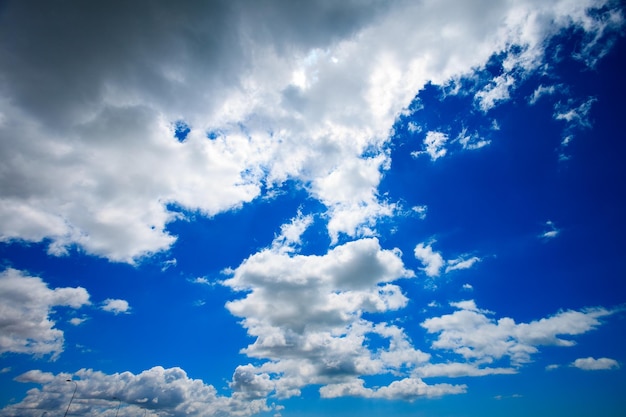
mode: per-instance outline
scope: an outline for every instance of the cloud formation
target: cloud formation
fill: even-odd
[[[125,300],[119,299],[106,299],[103,303],[102,310],[116,314],[124,313],[128,313],[130,309],[129,303]]]
[[[435,242],[427,243],[423,242],[416,245],[414,249],[414,257],[421,262],[423,266],[422,269],[427,276],[432,277],[436,277],[440,276],[442,269],[447,273],[457,270],[469,269],[476,263],[481,261],[481,258],[474,256],[466,258],[467,255],[463,255],[456,258],[455,259],[445,260],[444,259],[440,252],[434,251],[431,244]]]
[[[394,202],[381,201],[377,189],[389,159],[384,149],[394,120],[428,82],[441,86],[483,67],[493,54],[504,54],[503,71],[476,94],[478,106],[485,111],[501,102],[524,76],[541,65],[546,40],[564,28],[576,27],[585,33],[579,59],[591,62],[604,53],[602,40],[614,35],[624,20],[618,10],[604,9],[605,1],[553,2],[519,1],[514,4],[426,2],[371,2],[367,6],[360,2],[309,2],[303,11],[279,2],[195,2],[175,6],[167,2],[85,4],[81,2],[39,3],[37,17],[22,1],[5,4],[0,29],[0,54],[12,58],[0,62],[0,80],[4,98],[0,102],[0,142],[3,170],[1,174],[0,240],[50,241],[49,253],[63,255],[77,244],[89,253],[130,264],[144,256],[168,249],[176,239],[165,227],[189,210],[209,216],[244,205],[289,179],[296,180],[327,207],[331,238],[371,236],[378,218],[394,215]],[[445,133],[427,134],[429,154],[435,159],[445,155]],[[559,110],[556,117],[573,120],[574,113]],[[180,126],[185,126],[186,139],[180,142]]]
[[[139,414],[152,416],[165,415],[172,417],[218,415],[247,416],[272,409],[262,400],[245,398],[236,394],[230,397],[220,396],[215,388],[197,379],[192,379],[180,368],[165,368],[158,366],[137,374],[127,372],[107,374],[89,369],[82,369],[72,374],[66,373],[54,374],[33,369],[15,378],[21,382],[40,384],[43,388],[29,390],[27,396],[21,403],[6,407],[0,411],[0,415],[5,416],[19,415],[28,417],[41,416],[41,411],[64,413],[76,386],[76,394],[71,404],[71,415],[101,415],[109,410],[115,410],[120,417],[131,417]],[[68,378],[75,381],[76,385],[67,382]],[[117,412],[118,400],[120,408]]]
[[[457,310],[453,313],[427,319],[421,324],[428,332],[437,336],[432,343],[432,348],[450,351],[475,364],[489,364],[507,357],[513,367],[517,367],[531,361],[531,356],[538,352],[538,346],[546,345],[567,347],[576,344],[573,340],[563,337],[582,334],[597,328],[601,323],[600,319],[614,313],[603,308],[592,308],[580,311],[563,311],[549,317],[527,323],[516,323],[513,319],[506,317],[496,320],[490,317],[493,313],[478,308],[473,300],[451,303]]]
[[[616,369],[620,367],[618,362],[616,360],[604,357],[598,359],[591,357],[581,358],[575,360],[571,365],[572,366],[582,370],[605,370]]]
[[[72,287],[51,289],[41,278],[28,275],[24,272],[10,268],[0,272],[0,302],[2,309],[0,324],[0,354],[7,352],[21,353],[39,356],[50,355],[53,360],[63,351],[64,336],[63,331],[55,327],[56,323],[52,316],[53,308],[62,306],[77,309],[90,303],[88,293],[83,287],[70,288]]]

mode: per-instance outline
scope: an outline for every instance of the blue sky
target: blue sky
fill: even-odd
[[[344,2],[90,2],[3,2],[0,14],[0,416],[82,415],[125,416],[502,416],[622,416],[626,407],[626,295],[623,140],[625,11],[618,1],[373,1]]]

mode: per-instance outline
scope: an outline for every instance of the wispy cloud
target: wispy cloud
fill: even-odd
[[[455,259],[445,261],[447,265],[445,271],[447,273],[456,270],[468,269],[472,267],[476,263],[481,261],[481,258],[475,256],[467,258],[461,256]]]
[[[560,231],[555,225],[552,221],[549,220],[545,222],[546,229],[545,231],[541,233],[539,237],[546,240],[552,239],[558,236],[560,232]]]
[[[441,275],[441,272],[448,273],[457,270],[469,269],[474,265],[482,260],[482,259],[476,256],[468,257],[466,255],[462,255],[454,259],[445,260],[440,252],[434,250],[432,246],[435,241],[419,243],[414,249],[414,256],[422,263],[423,267],[422,269],[427,276],[434,277]]]
[[[547,95],[553,95],[557,90],[556,85],[545,86],[540,84],[533,92],[531,96],[529,97],[528,101],[530,105],[536,104],[539,99]]]

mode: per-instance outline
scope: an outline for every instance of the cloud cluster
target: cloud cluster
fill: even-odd
[[[337,246],[324,255],[311,255],[291,254],[274,247],[252,255],[234,270],[227,272],[232,275],[223,284],[239,291],[246,291],[245,297],[227,303],[226,307],[234,315],[242,318],[242,324],[256,341],[242,351],[251,357],[268,361],[259,366],[247,365],[238,367],[230,388],[255,395],[266,395],[274,391],[279,398],[298,395],[303,385],[318,384],[335,387],[325,389],[327,394],[339,384],[352,383],[357,376],[380,374],[428,360],[429,356],[413,347],[404,331],[396,325],[384,322],[375,323],[364,318],[364,314],[386,313],[406,306],[408,300],[394,280],[414,277],[414,273],[405,269],[398,250],[383,250],[376,238],[358,240]],[[369,343],[373,336],[386,340],[385,346],[370,348]]]
[[[0,304],[2,304],[0,326],[0,354],[7,352],[22,353],[40,356],[49,354],[55,359],[63,350],[64,336],[62,331],[55,327],[55,322],[51,317],[52,309],[57,306],[65,306],[75,309],[79,308],[90,303],[88,293],[83,287],[70,288],[72,287],[51,289],[41,278],[30,276],[21,271],[13,269],[7,269],[0,273]]]
[[[513,319],[506,317],[496,320],[490,317],[493,313],[478,308],[473,300],[451,303],[456,309],[453,313],[427,319],[421,324],[428,332],[437,336],[432,343],[432,348],[450,351],[460,356],[467,361],[478,365],[492,363],[506,357],[515,368],[531,361],[531,356],[538,352],[538,346],[546,345],[567,347],[576,344],[573,340],[563,337],[579,335],[594,329],[601,324],[601,319],[614,313],[603,308],[592,308],[580,311],[563,311],[549,317],[527,323],[516,323]]]
[[[199,380],[190,378],[181,368],[165,368],[158,366],[137,374],[129,372],[107,374],[89,369],[82,369],[73,374],[63,373],[56,375],[38,370],[29,371],[15,378],[21,382],[35,383],[42,385],[42,389],[30,389],[25,399],[18,404],[6,407],[0,411],[0,416],[40,416],[43,411],[60,414],[65,411],[75,388],[77,393],[72,401],[70,413],[74,415],[118,415],[122,417],[139,415],[180,417],[185,416],[247,416],[272,409],[262,400],[252,400],[235,395],[231,397],[220,396],[214,387]],[[68,378],[77,384],[67,382]]]
[[[598,45],[621,25],[622,17],[616,9],[590,15],[589,10],[606,5],[605,1],[556,2],[519,1],[514,4],[485,2],[393,2],[372,2],[312,2],[296,7],[284,2],[191,2],[181,6],[165,2],[86,4],[82,2],[38,3],[36,16],[30,3],[10,2],[3,7],[0,29],[0,53],[7,58],[0,63],[0,138],[1,165],[0,240],[51,241],[50,253],[61,255],[77,244],[90,253],[116,261],[133,262],[146,255],[169,248],[175,240],[165,226],[181,216],[176,207],[211,215],[241,206],[288,179],[298,180],[328,208],[329,233],[335,242],[343,233],[351,238],[373,234],[377,218],[395,214],[395,204],[380,198],[377,189],[383,172],[390,164],[384,147],[393,122],[427,82],[441,85],[482,67],[494,53],[506,52],[504,72],[476,97],[483,110],[502,100],[522,75],[541,65],[545,40],[567,27],[577,27],[586,34],[581,57],[602,55]],[[432,155],[440,156],[442,136],[432,136]],[[180,142],[180,126],[185,126],[186,138]]]
[[[64,351],[64,334],[62,330],[57,328],[54,316],[55,307],[66,307],[77,310],[85,306],[91,305],[90,295],[86,289],[82,287],[50,288],[40,277],[32,276],[24,271],[8,268],[0,273],[0,303],[2,307],[0,311],[0,354],[7,352],[20,353],[38,356],[51,355],[51,359],[55,359]],[[106,299],[101,307],[102,310],[117,314],[127,312],[130,308],[127,301],[119,299]],[[88,319],[84,317],[73,317],[68,321],[73,325],[79,325]]]

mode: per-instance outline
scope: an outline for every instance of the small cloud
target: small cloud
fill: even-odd
[[[494,396],[494,399],[499,400],[510,398],[521,398],[524,396],[520,394],[513,394],[511,395],[498,395]]]
[[[428,207],[425,205],[419,205],[421,206],[416,206],[412,207],[412,211],[414,211],[422,221],[423,220],[426,218]]]
[[[545,368],[546,371],[551,371],[559,368],[561,366],[557,364],[549,364],[551,365],[547,365]]]
[[[530,105],[534,105],[540,98],[546,95],[551,95],[555,93],[556,92],[556,88],[554,85],[545,87],[547,86],[539,85],[535,90],[531,96],[528,101]]]
[[[467,283],[465,285],[464,283],[462,287],[464,290],[471,291],[473,290],[473,286],[471,284]]]
[[[10,367],[5,367],[1,369],[0,370],[0,374],[2,374],[10,372],[13,369]]]
[[[590,97],[584,102],[576,106],[573,100],[569,100],[566,104],[558,103],[555,107],[555,112],[553,116],[556,120],[563,120],[570,124],[571,127],[588,128],[592,127],[588,116],[592,106],[597,100],[595,97]]]
[[[205,277],[198,277],[194,279],[190,279],[189,281],[196,284],[211,286],[214,286],[215,284]]]
[[[69,321],[71,325],[77,326],[88,320],[88,319],[84,317],[82,318],[75,317],[69,320]]]
[[[174,258],[164,262],[162,267],[161,270],[161,271],[165,271],[171,267],[175,267],[177,264],[177,260]]]
[[[619,364],[616,360],[608,358],[600,358],[596,359],[592,357],[586,358],[580,358],[575,360],[570,366],[583,370],[606,370],[617,369],[620,367]]]
[[[416,123],[412,121],[408,123],[408,131],[412,133],[419,133],[422,131],[422,127]]]
[[[540,238],[548,240],[548,239],[552,239],[556,237],[560,232],[560,230],[556,228],[556,227],[552,221],[548,220],[549,221],[546,221],[545,225],[549,230],[544,231],[540,236]]]
[[[130,309],[129,303],[125,300],[119,299],[106,299],[103,303],[102,310],[116,314],[124,313],[128,313]]]
[[[467,132],[465,128],[463,131],[461,131],[457,139],[462,146],[464,150],[476,150],[484,147],[490,144],[492,142],[489,140],[483,139],[475,133],[470,135]]]
[[[205,305],[206,303],[206,301],[204,300],[196,300],[193,304],[194,307],[201,307]]]
[[[447,266],[445,270],[446,273],[456,270],[468,269],[472,267],[476,263],[481,261],[481,258],[475,256],[468,259],[461,257],[447,261]]]
[[[433,251],[431,244],[426,245],[423,243],[419,243],[414,250],[414,254],[417,259],[422,262],[423,266],[422,270],[430,277],[435,277],[440,275],[441,268],[444,266],[444,262],[443,258],[439,252]]]
[[[425,149],[426,150],[413,152],[410,154],[414,157],[417,157],[422,154],[428,154],[433,162],[434,161],[446,155],[447,151],[445,145],[449,138],[446,134],[441,132],[429,131],[426,135],[426,137],[423,142]]]

